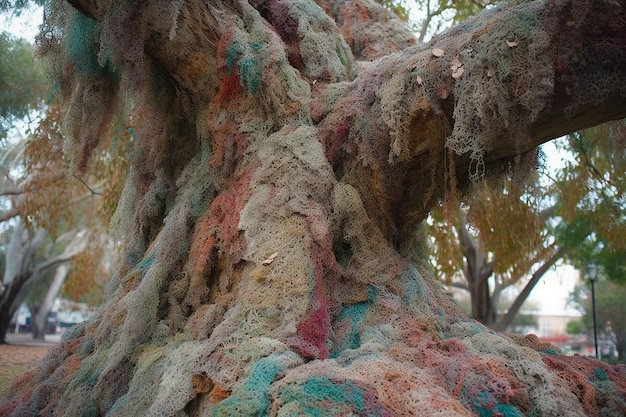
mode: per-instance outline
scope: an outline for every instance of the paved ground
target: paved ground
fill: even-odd
[[[29,346],[46,347],[50,347],[57,343],[61,340],[61,334],[51,335],[46,335],[44,341],[34,340],[31,333],[21,333],[17,334],[13,333],[7,333],[7,344],[12,345]]]

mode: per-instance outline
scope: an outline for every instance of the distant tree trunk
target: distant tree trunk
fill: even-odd
[[[99,139],[124,127],[124,110],[133,128],[131,169],[116,218],[126,247],[109,288],[108,301],[91,320],[71,330],[38,369],[18,380],[0,411],[4,415],[198,416],[203,415],[388,415],[618,415],[626,390],[618,370],[590,359],[560,356],[551,345],[529,338],[499,335],[466,317],[419,261],[423,254],[416,228],[453,177],[479,176],[487,164],[527,150],[568,131],[626,115],[626,8],[610,1],[536,1],[489,11],[421,47],[395,17],[371,1],[300,0],[105,2],[71,0],[78,13],[55,2],[39,42],[59,75],[57,82],[67,101],[66,130],[73,139],[75,167],[83,171]]]
[[[12,308],[12,304],[8,303],[2,303],[0,306],[0,344],[6,344],[6,336],[8,332],[10,326],[10,322],[17,310]],[[14,287],[10,287],[5,291],[11,291],[16,294],[16,290]],[[13,297],[13,294],[5,294],[9,297]],[[6,296],[3,292],[2,297]]]
[[[618,362],[625,363],[626,355],[626,329],[618,329],[615,331],[616,337],[616,348],[618,355]]]
[[[50,312],[67,276],[69,269],[68,264],[62,264],[57,266],[53,280],[42,303],[38,305],[34,313],[31,307],[31,313],[33,329],[33,338],[39,340],[44,340],[47,332],[48,318]]]
[[[461,249],[466,261],[464,272],[470,294],[472,317],[487,326],[492,327],[496,321],[497,317],[497,302],[493,296],[499,294],[492,291],[489,285],[489,278],[493,273],[493,262],[487,263],[483,253],[469,233],[467,229],[467,224],[465,215],[460,209],[459,214],[460,221],[459,232]]]
[[[42,246],[46,237],[45,231],[37,231],[31,236],[29,232],[24,226],[23,222],[20,220],[15,223],[13,233],[10,239],[6,255],[5,268],[2,281],[4,290],[0,296],[0,343],[6,343],[6,336],[11,320],[24,300],[30,288],[38,279],[39,275],[34,276],[30,266],[37,252]]]
[[[37,315],[40,310],[40,307],[38,303],[26,303],[29,310],[31,318],[31,328],[32,336],[34,340],[45,340],[45,322],[41,323],[41,322],[38,323],[36,319]]]
[[[25,300],[31,289],[44,275],[47,271],[69,261],[75,255],[85,248],[87,236],[81,232],[73,232],[59,238],[48,246],[43,245],[48,236],[45,231],[38,229],[34,232],[28,231],[20,219],[16,224],[10,241],[5,264],[5,269],[3,277],[3,291],[0,295],[0,344],[6,343],[6,335],[12,318]],[[57,243],[70,237],[72,238],[60,254],[50,255]],[[40,251],[46,252],[37,259],[36,255]],[[44,336],[37,328],[37,337]],[[31,317],[34,324],[36,314],[32,314]]]

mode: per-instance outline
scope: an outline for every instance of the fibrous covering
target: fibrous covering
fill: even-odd
[[[498,334],[467,318],[416,259],[415,228],[444,189],[444,179],[459,168],[480,176],[482,162],[528,150],[550,134],[536,131],[545,114],[565,112],[576,121],[589,103],[602,106],[606,98],[626,96],[626,5],[612,1],[541,1],[498,7],[420,47],[392,14],[371,1],[250,0],[198,1],[71,1],[75,8],[54,1],[39,42],[66,102],[66,127],[77,170],[89,169],[89,154],[114,124],[132,127],[131,166],[114,221],[125,248],[109,287],[108,301],[91,320],[70,330],[37,369],[19,379],[0,409],[1,415],[195,416],[199,415],[528,416],[625,415],[626,370],[581,357],[568,358],[533,336],[522,338]]]

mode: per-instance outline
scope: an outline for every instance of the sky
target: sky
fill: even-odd
[[[568,265],[557,264],[557,267],[548,271],[538,285],[534,288],[528,300],[538,306],[540,314],[553,315],[581,315],[577,311],[566,307],[567,297],[578,281],[580,275],[579,271]],[[42,11],[40,7],[34,10],[24,10],[20,16],[9,19],[4,16],[0,17],[2,29],[33,42],[38,31],[38,26],[42,20]],[[556,169],[563,165],[562,160],[563,156],[556,149],[554,143],[548,142],[541,147],[547,157],[547,165]]]
[[[528,300],[537,304],[539,308],[539,314],[546,315],[565,315],[580,316],[580,313],[572,308],[567,306],[567,299],[569,294],[580,279],[580,272],[569,265],[560,265],[555,269],[547,272],[531,293]]]
[[[35,37],[38,32],[38,27],[42,21],[42,11],[41,6],[32,10],[23,10],[20,16],[12,16],[0,15],[0,21],[2,30],[9,32],[15,36],[29,40],[30,42],[34,42]]]
[[[557,265],[548,271],[530,294],[529,301],[536,303],[538,305],[541,314],[550,315],[569,315],[580,316],[580,312],[571,308],[566,305],[568,296],[580,279],[580,272],[571,266],[557,261]],[[554,172],[564,166],[565,160],[571,160],[571,155],[563,153],[557,150],[555,141],[545,143],[540,147],[546,156],[546,164],[550,172]]]

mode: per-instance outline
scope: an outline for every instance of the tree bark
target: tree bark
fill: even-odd
[[[490,11],[419,48],[395,17],[370,1],[274,1],[96,2],[71,0],[81,16],[66,8],[51,13],[40,44],[53,60],[67,104],[66,129],[74,138],[75,167],[85,170],[90,152],[125,110],[132,109],[127,121],[134,124],[132,167],[116,217],[126,246],[112,281],[107,302],[91,320],[73,329],[37,370],[17,382],[13,397],[0,406],[3,415],[24,415],[35,410],[50,415],[412,415],[531,414],[554,415],[612,414],[625,393],[618,370],[588,359],[568,359],[537,339],[498,335],[465,316],[419,261],[423,258],[415,228],[455,176],[480,175],[484,164],[522,152],[572,129],[626,115],[626,17],[623,2],[565,1],[530,2]],[[593,384],[598,367],[616,389],[601,393]]]

